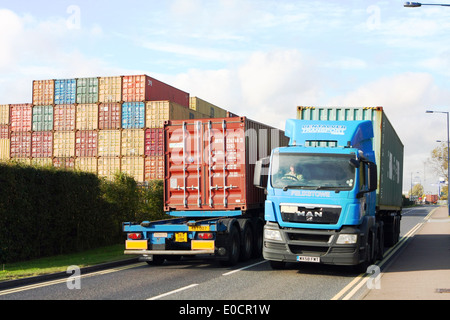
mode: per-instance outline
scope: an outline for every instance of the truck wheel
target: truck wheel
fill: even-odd
[[[240,250],[240,261],[246,261],[250,259],[252,254],[253,248],[253,234],[252,229],[250,223],[246,222],[243,227],[242,230],[242,242]]]
[[[224,260],[220,261],[222,265],[227,266],[232,266],[234,265],[238,262],[240,254],[240,238],[238,229],[235,226],[231,226],[228,237],[229,246],[228,244],[227,249],[227,256],[226,260]]]
[[[382,260],[384,255],[384,226],[383,222],[380,222],[379,224],[378,237],[378,247],[376,260]]]

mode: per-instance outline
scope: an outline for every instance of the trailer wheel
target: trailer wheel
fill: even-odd
[[[257,258],[261,257],[263,248],[263,240],[264,224],[263,220],[258,218],[253,224],[253,234],[254,238],[253,243],[253,251],[252,256],[253,258]]]
[[[227,266],[232,266],[236,264],[238,262],[240,254],[240,237],[238,228],[236,226],[232,225],[229,232],[228,239],[229,244],[227,247],[227,258],[224,260],[220,261],[222,265]]]
[[[252,254],[253,248],[253,233],[252,228],[249,222],[247,220],[242,227],[242,241],[240,251],[240,261],[246,261],[250,259]]]

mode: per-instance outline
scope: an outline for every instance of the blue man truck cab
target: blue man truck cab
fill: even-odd
[[[287,119],[285,133],[289,139],[289,146],[273,149],[270,158],[259,160],[255,169],[255,185],[266,189],[265,214],[265,222],[263,241],[263,257],[270,261],[272,268],[282,268],[288,262],[304,262],[337,265],[350,265],[357,266],[363,271],[371,264],[383,256],[385,243],[392,246],[398,239],[401,214],[401,167],[403,160],[403,144],[391,142],[393,138],[400,142],[381,109],[375,109],[373,121],[369,120],[337,121]],[[395,205],[386,202],[387,197],[379,193],[394,190],[400,199],[395,199]],[[390,143],[384,141],[391,137]]]

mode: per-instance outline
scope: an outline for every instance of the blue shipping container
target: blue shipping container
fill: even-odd
[[[55,80],[55,104],[73,104],[75,103],[76,95],[76,80],[74,79],[66,79],[62,80]]]
[[[145,124],[145,104],[142,102],[127,102],[122,104],[122,129],[129,129],[144,128]]]

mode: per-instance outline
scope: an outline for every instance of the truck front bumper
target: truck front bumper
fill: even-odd
[[[365,248],[360,245],[364,236],[357,227],[346,226],[339,230],[304,229],[288,228],[280,228],[277,223],[268,222],[265,227],[264,232],[264,236],[263,257],[267,260],[286,262],[313,262],[334,265],[356,265],[363,262],[364,252]],[[340,235],[355,235],[357,240],[352,243],[339,244],[338,240]],[[275,239],[266,237],[266,232],[278,235],[279,231],[280,238]]]

